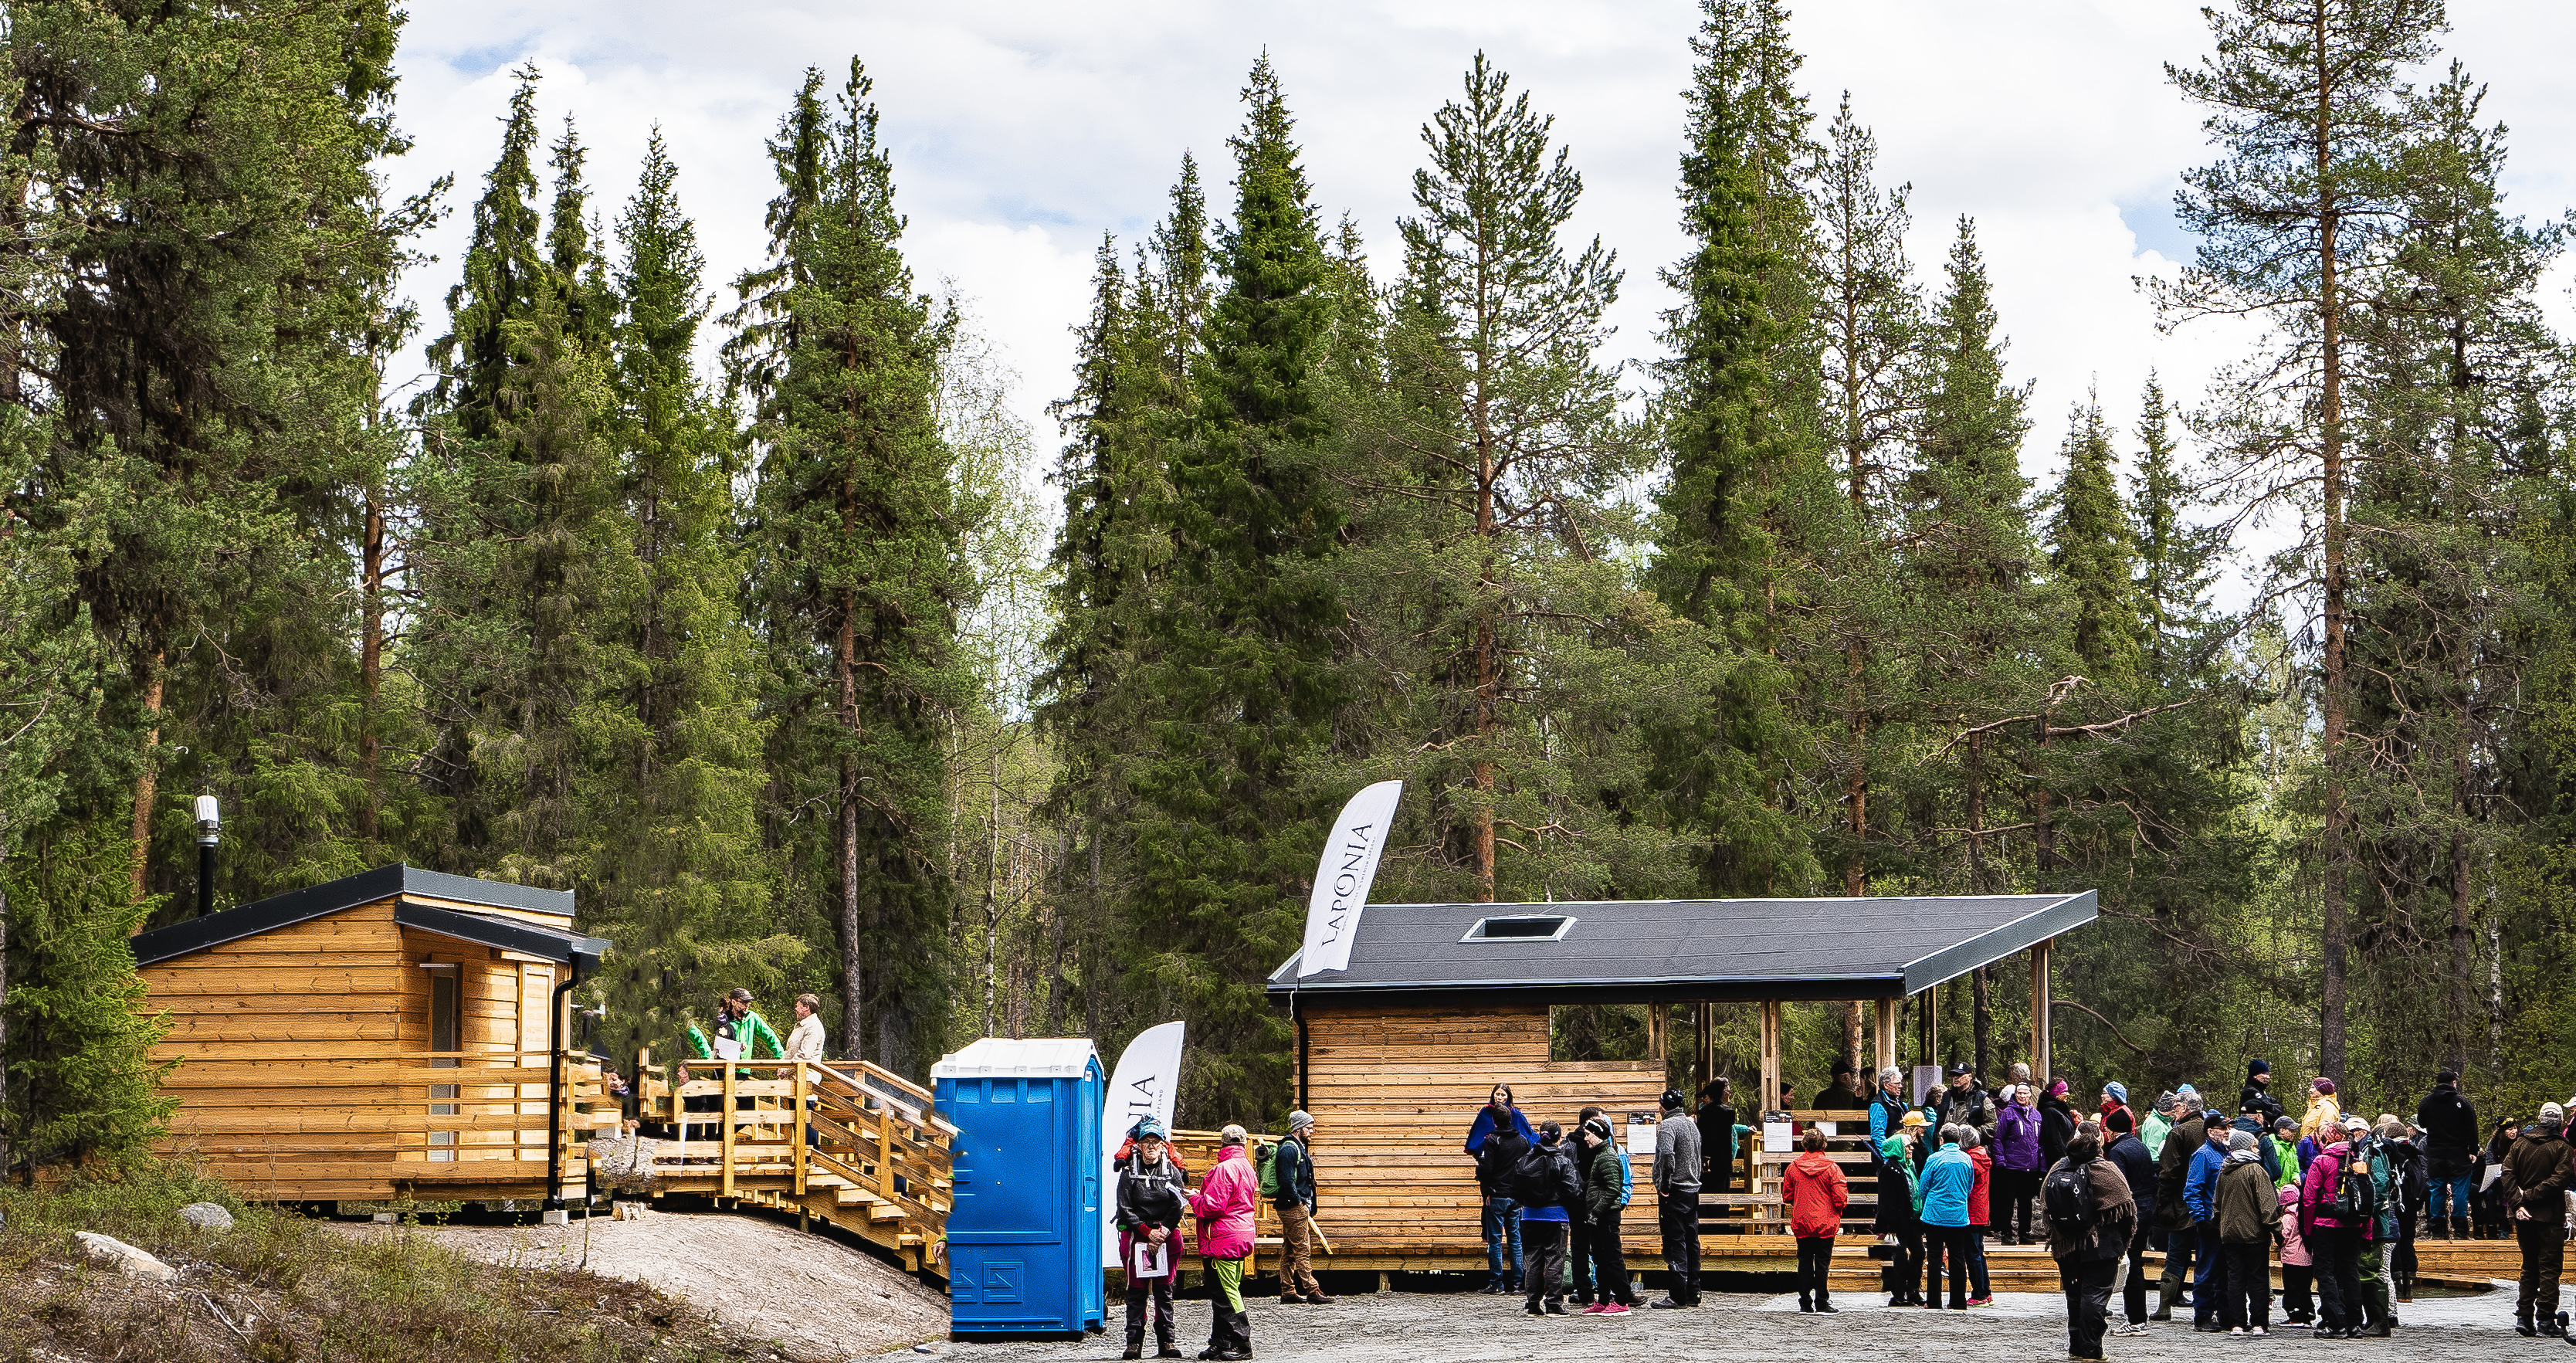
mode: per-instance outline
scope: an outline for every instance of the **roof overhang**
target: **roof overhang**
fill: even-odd
[[[517,920],[403,901],[396,906],[395,919],[399,926],[575,966],[577,974],[595,969],[611,944],[608,940],[561,931]]]
[[[454,875],[396,863],[135,935],[130,941],[139,968],[281,929],[369,903],[417,898],[542,914],[562,919],[568,929],[574,914],[573,893]],[[429,907],[405,902],[405,910]],[[572,939],[575,935],[562,930],[555,936]]]

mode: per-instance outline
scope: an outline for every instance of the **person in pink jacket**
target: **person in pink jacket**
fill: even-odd
[[[2310,1326],[2314,1324],[2314,1302],[2311,1290],[2312,1261],[2302,1236],[2299,1224],[2302,1188],[2295,1182],[2279,1188],[2278,1199],[2284,1214],[2279,1225],[2282,1299],[2286,1323]]]
[[[1248,1316],[1242,1292],[1243,1265],[1254,1246],[1258,1177],[1246,1153],[1248,1135],[1242,1126],[1230,1124],[1222,1128],[1220,1154],[1199,1188],[1188,1194],[1189,1209],[1197,1219],[1198,1250],[1211,1283],[1218,1289],[1212,1296],[1212,1326],[1209,1346],[1197,1356],[1202,1360],[1242,1360],[1251,1357]]]

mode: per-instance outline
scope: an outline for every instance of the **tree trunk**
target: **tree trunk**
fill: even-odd
[[[151,831],[158,772],[157,758],[164,694],[164,653],[156,650],[152,659],[144,697],[147,720],[133,803],[131,836],[133,840],[132,897],[138,902],[145,898]]]
[[[859,806],[855,760],[846,747],[839,760],[838,858],[841,872],[839,926],[845,1019],[843,1033],[850,1057],[860,1059],[865,990],[861,946],[862,919],[859,880]],[[839,709],[845,746],[858,732],[854,657],[855,591],[844,588],[835,643],[835,665]]]
[[[381,799],[380,778],[380,723],[379,712],[383,637],[386,521],[381,483],[371,478],[365,494],[362,574],[363,594],[361,653],[362,708],[359,741],[363,793],[358,832],[371,851],[378,838]]]
[[[2319,401],[2323,519],[2323,772],[2319,1072],[2329,1077],[2344,1077],[2347,1045],[2346,960],[2349,942],[2344,873],[2349,836],[2344,798],[2344,745],[2346,726],[2345,630],[2346,588],[2342,431],[2341,308],[2338,247],[2339,207],[2333,173],[2336,51],[2328,27],[2329,6],[2319,4],[2315,12],[2312,53],[2319,72],[2313,149],[2319,196],[2318,298],[2321,374]]]
[[[1991,985],[1988,966],[1977,966],[1972,973],[1973,1015],[1972,1019],[1974,1063],[1980,1081],[1986,1081],[1991,1073],[1992,1004]]]
[[[987,835],[987,874],[983,897],[985,928],[985,1036],[995,1035],[996,986],[998,955],[998,925],[1001,914],[998,890],[999,862],[999,749],[997,744],[988,760],[990,796]]]
[[[2034,888],[2044,892],[2052,887],[2055,868],[2055,858],[2052,792],[2047,783],[2047,761],[2050,738],[2050,720],[2047,706],[2042,706],[2036,722],[2038,758],[2033,793],[2035,831],[2034,842]]]

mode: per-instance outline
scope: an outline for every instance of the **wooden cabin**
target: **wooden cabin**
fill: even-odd
[[[572,894],[392,865],[140,934],[132,942],[150,1007],[171,1024],[153,1058],[175,1065],[163,1085],[180,1102],[163,1149],[201,1159],[245,1198],[274,1201],[585,1198],[584,1140],[619,1121],[595,1061],[572,1051],[568,991],[612,945],[574,930]]]
[[[1329,1267],[1386,1270],[1481,1269],[1480,1196],[1462,1141],[1493,1083],[1508,1083],[1532,1124],[1554,1119],[1572,1133],[1581,1106],[1600,1105],[1628,1140],[1632,1121],[1654,1121],[1672,1066],[1665,1007],[1649,1008],[1648,1055],[1633,1062],[1552,1061],[1551,1008],[1592,1003],[1693,1004],[1691,1090],[1712,1072],[1712,1007],[1723,1002],[1761,1006],[1761,1094],[1779,1093],[1782,1003],[1802,1000],[1865,1001],[1875,1006],[1878,1067],[1897,1063],[1899,1002],[2020,953],[2030,953],[2036,997],[2046,999],[2048,943],[2097,917],[2093,892],[2070,895],[1496,904],[1370,904],[1361,920],[1347,967],[1299,979],[1294,956],[1270,977],[1268,997],[1294,1019],[1296,1102],[1316,1118],[1318,1220],[1332,1244]],[[1794,1247],[1778,1209],[1777,1175],[1794,1153],[1748,1150],[1736,1194],[1703,1196],[1704,1247],[1712,1254],[1761,1254],[1761,1268],[1794,1266]],[[1632,1267],[1651,1270],[1660,1262],[1650,1177],[1652,1134],[1631,1154],[1637,1191],[1622,1225]],[[1866,1164],[1866,1125],[1842,1127],[1830,1153],[1844,1164]],[[2046,1073],[2045,1003],[2032,1037],[2035,1072]],[[1739,1121],[1756,1126],[1760,1104],[1739,1092]],[[1867,1199],[1855,1198],[1855,1220],[1872,1215]],[[1835,1113],[1796,1113],[1798,1120],[1833,1120]]]

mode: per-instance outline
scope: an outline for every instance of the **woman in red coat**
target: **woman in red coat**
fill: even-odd
[[[1993,1167],[1992,1152],[1984,1142],[1978,1127],[1962,1126],[1962,1143],[1975,1168],[1975,1179],[1969,1201],[1971,1307],[1993,1305],[1984,1251],[1985,1240],[1990,1222],[1990,1186]]]
[[[1826,1136],[1819,1130],[1809,1129],[1801,1138],[1802,1153],[1785,1169],[1782,1185],[1782,1199],[1789,1209],[1791,1228],[1798,1245],[1798,1288],[1801,1311],[1835,1313],[1829,1297],[1830,1256],[1849,1200],[1847,1180],[1839,1165],[1825,1155]]]

